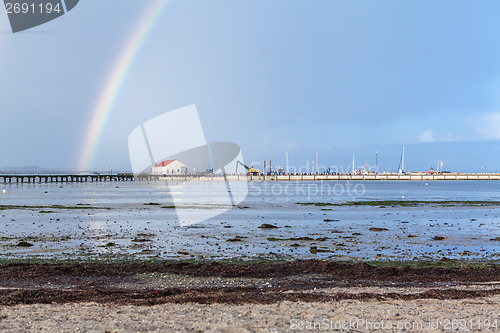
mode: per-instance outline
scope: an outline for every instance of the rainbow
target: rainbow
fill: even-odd
[[[104,128],[123,85],[147,38],[169,2],[169,0],[153,0],[151,5],[147,7],[144,13],[141,17],[131,36],[120,52],[116,64],[109,74],[104,87],[96,103],[87,129],[85,132],[85,138],[79,155],[78,170],[88,170],[91,166],[96,149]]]

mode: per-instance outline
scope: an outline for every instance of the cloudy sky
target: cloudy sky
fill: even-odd
[[[280,0],[167,0],[156,21],[150,26],[121,80],[116,99],[88,165],[90,169],[107,170],[110,161],[113,169],[130,170],[126,137],[138,125],[165,112],[196,103],[207,140],[235,142],[241,146],[246,161],[257,163],[266,159],[284,165],[285,152],[289,152],[290,164],[297,166],[312,164],[317,150],[320,165],[349,168],[355,151],[357,165],[375,164],[375,151],[379,151],[379,170],[397,170],[402,147],[406,148],[408,170],[425,170],[443,160],[445,169],[453,171],[500,171],[500,2],[493,0],[475,1],[325,0],[308,1]],[[72,11],[53,21],[25,32],[12,34],[4,8],[0,10],[0,99],[2,117],[0,121],[0,167],[34,165],[57,169],[79,169],[91,118],[113,72],[147,12],[157,0],[82,0]]]

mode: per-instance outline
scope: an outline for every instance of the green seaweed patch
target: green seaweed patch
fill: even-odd
[[[355,206],[388,207],[417,207],[427,205],[435,205],[447,207],[456,206],[485,206],[489,207],[494,206],[500,206],[500,201],[467,201],[459,200],[455,201],[451,200],[443,201],[418,201],[386,200],[377,200],[373,201],[358,201],[339,203],[329,203],[307,202],[299,202],[295,204],[306,206],[338,206],[336,207],[345,206]]]
[[[103,207],[81,206],[77,206],[79,205],[73,206],[55,205],[43,206],[39,206],[19,205],[0,205],[0,210],[34,210],[43,209],[41,210],[57,209],[64,210],[62,209],[71,210],[94,209],[107,210],[111,210],[111,208],[107,207]]]
[[[171,206],[161,206],[161,208],[166,209],[174,209],[177,207],[173,205],[169,205]]]
[[[270,237],[266,239],[269,241],[320,241],[320,242],[328,240],[329,239],[331,238],[326,237],[320,237],[315,239],[310,237],[305,237],[300,237],[284,238],[280,238]]]
[[[138,237],[152,237],[156,236],[155,234],[151,233],[139,233],[135,236]]]
[[[435,241],[440,241],[446,239],[446,237],[440,236],[435,236],[431,239]]]
[[[310,253],[314,254],[319,253],[332,253],[333,251],[329,249],[325,249],[319,248],[315,246],[311,246],[310,249]]]
[[[107,207],[102,207],[84,206],[77,206],[79,205],[72,206],[56,205],[52,205],[47,207],[41,207],[43,208],[62,209],[74,210],[89,209],[94,209],[111,210],[111,208]]]
[[[47,214],[56,213],[55,211],[47,210],[42,210],[38,212],[41,214]]]

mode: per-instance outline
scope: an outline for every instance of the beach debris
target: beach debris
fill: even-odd
[[[108,247],[113,247],[117,245],[113,242],[108,242],[108,243],[101,245],[97,246],[99,247],[103,247],[101,248]]]
[[[435,241],[440,241],[446,239],[446,237],[440,236],[435,236],[431,239]]]
[[[274,229],[278,228],[277,226],[269,224],[263,224],[257,228],[268,229]]]
[[[142,238],[136,237],[130,241],[133,242],[150,242],[151,240],[146,238]]]
[[[243,240],[238,237],[236,237],[234,238],[225,240],[228,242],[240,242]]]
[[[495,237],[497,238],[492,238],[489,240],[494,241],[500,241],[500,237]]]
[[[330,253],[334,251],[327,249],[323,249],[319,248],[316,246],[311,246],[310,249],[310,253],[314,254],[319,253]]]
[[[368,230],[377,232],[384,231],[388,231],[388,229],[386,228],[374,227],[369,228]]]
[[[16,246],[21,247],[30,247],[34,246],[34,245],[28,242],[24,241],[20,241]]]
[[[341,220],[335,219],[324,219],[324,222],[338,222]]]

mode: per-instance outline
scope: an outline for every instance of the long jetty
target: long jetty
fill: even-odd
[[[207,181],[230,180],[267,181],[455,181],[500,180],[500,173],[447,173],[425,174],[397,174],[393,173],[373,174],[283,174],[252,175],[238,174],[195,174],[173,175],[141,174],[134,174],[130,172],[116,173],[69,173],[9,173],[0,171],[0,183],[6,184],[67,183],[113,182],[126,181],[175,181],[198,180]]]
[[[71,183],[103,182],[109,181],[110,182],[126,181],[141,180],[159,180],[159,175],[142,175],[138,176],[131,173],[69,173],[20,173],[0,172],[0,183],[8,184],[17,183]]]

